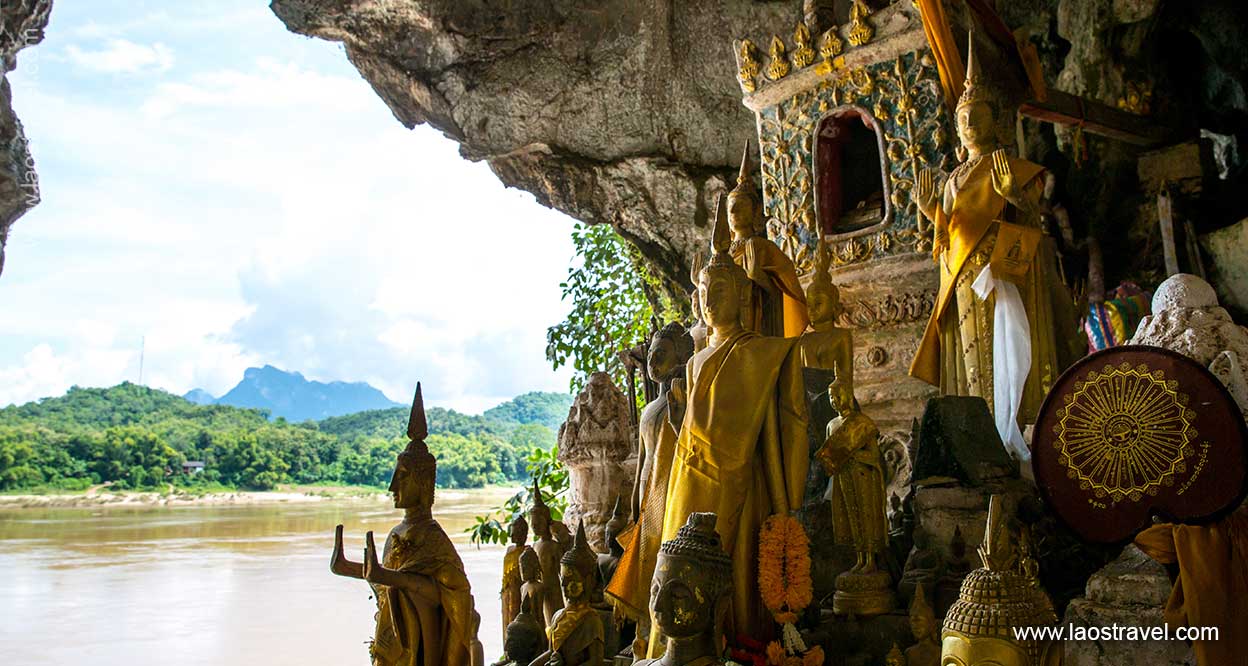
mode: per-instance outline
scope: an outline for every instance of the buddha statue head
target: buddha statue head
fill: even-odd
[[[809,285],[806,289],[806,302],[811,323],[817,327],[825,327],[833,326],[843,310],[838,287],[833,283],[828,272],[831,262],[831,253],[821,239],[816,250],[816,266]]]
[[[920,643],[927,641],[937,642],[937,634],[938,627],[933,610],[926,600],[923,586],[919,585],[914,588],[914,594],[909,609],[908,619],[912,635],[916,641]]]
[[[418,382],[409,418],[407,431],[409,442],[404,450],[398,455],[394,472],[388,490],[394,496],[394,507],[404,509],[431,509],[433,503],[436,472],[436,461],[424,441],[428,434],[421,388]]]
[[[536,539],[551,539],[551,513],[549,508],[545,503],[537,479],[535,479],[532,492],[533,504],[530,514],[530,524]]]
[[[647,355],[647,373],[654,382],[663,383],[683,373],[685,363],[693,353],[694,341],[686,328],[677,322],[670,322],[652,336]]]
[[[541,580],[541,566],[540,559],[535,550],[530,546],[525,546],[520,555],[519,560],[519,567],[521,580],[525,582],[536,582]]]
[[[597,557],[588,544],[583,521],[581,521],[571,547],[564,554],[560,560],[560,581],[564,598],[569,605],[588,601],[596,586],[597,576]]]
[[[526,544],[528,538],[529,528],[528,523],[522,515],[516,518],[509,527],[509,535],[512,544],[522,547]]]
[[[750,281],[743,268],[734,262],[729,249],[732,238],[728,229],[727,207],[722,198],[717,202],[711,242],[712,256],[709,262],[699,273],[698,285],[699,297],[704,321],[713,329],[723,329],[741,326],[742,307],[748,297]]]
[[[906,659],[904,655],[896,643],[894,643],[885,657],[885,666],[907,666]]]
[[[550,531],[554,540],[559,544],[564,552],[569,551],[573,545],[573,536],[565,523],[561,521],[551,521],[550,526]]]
[[[996,93],[983,75],[975,55],[974,34],[973,30],[968,33],[967,68],[963,91],[956,106],[955,115],[956,130],[963,149],[983,154],[989,152],[999,144],[999,129],[997,125],[995,110],[998,102]]]
[[[747,238],[757,235],[763,235],[762,223],[762,204],[757,186],[754,180],[754,168],[751,157],[751,144],[747,141],[744,149],[736,185],[727,195],[727,212],[733,237],[739,239]]]
[[[628,527],[628,519],[623,506],[623,496],[617,493],[612,515],[604,527],[606,541],[611,554],[618,556],[623,553],[623,549],[616,538]]]
[[[1019,574],[1009,531],[1005,523],[1000,495],[990,497],[987,525],[983,544],[977,549],[983,566],[969,573],[963,581],[958,598],[946,615],[941,640],[941,666],[1039,666],[1046,663],[1046,646],[1035,640],[1017,640],[1013,633],[1016,628],[1050,626],[1058,621],[1052,609],[1039,603],[1034,591],[1025,577]]]
[[[652,581],[650,600],[651,619],[664,636],[674,640],[689,639],[707,635],[716,636],[729,607],[732,582],[731,558],[723,549],[720,538],[715,528],[717,519],[716,513],[695,513],[689,515],[686,524],[679,529],[676,537],[661,544]]]
[[[852,384],[844,378],[844,373],[837,362],[835,370],[834,380],[828,386],[828,395],[832,406],[840,416],[844,416],[855,410]]]

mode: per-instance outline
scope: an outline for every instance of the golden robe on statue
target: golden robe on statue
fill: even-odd
[[[992,181],[992,159],[988,155],[972,168],[954,194],[951,210],[936,207],[936,234],[948,233],[948,246],[940,258],[940,285],[935,305],[909,374],[939,387],[942,395],[982,396],[994,409],[994,376],[993,349],[995,290],[982,300],[971,287],[993,254],[1002,218],[1015,218],[1015,209],[995,190]],[[1031,367],[1025,383],[1018,418],[1022,424],[1034,422],[1043,400],[1056,378],[1072,360],[1071,341],[1075,333],[1073,305],[1057,271],[1053,239],[1044,236],[1024,276],[1016,284],[1025,309],[1030,330]],[[1042,166],[1009,156],[1009,166],[1025,197],[1038,202],[1043,190]],[[1016,219],[1015,224],[1032,225],[1036,221]]]
[[[743,268],[753,284],[747,299],[742,319],[745,328],[765,335],[781,337],[793,337],[801,335],[806,329],[809,323],[804,293],[794,264],[775,243],[760,235],[733,242],[731,248],[733,261]]]
[[[758,534],[764,518],[801,507],[809,463],[809,446],[806,430],[806,413],[800,365],[792,351],[797,339],[766,337],[742,330],[713,347],[698,353],[687,366],[688,401],[669,480],[661,540],[673,540],[692,512],[715,512],[723,546],[733,559],[733,600],[730,621],[732,631],[757,637],[766,635],[770,622],[765,619],[757,582]]]
[[[383,564],[388,569],[427,576],[439,589],[439,603],[434,605],[402,590],[381,585],[373,585],[378,607],[375,639],[370,650],[374,666],[469,666],[471,657],[471,643],[475,637],[473,622],[473,601],[463,565],[450,540],[437,522],[430,520],[424,524],[409,528],[405,535],[391,534],[386,544]]]

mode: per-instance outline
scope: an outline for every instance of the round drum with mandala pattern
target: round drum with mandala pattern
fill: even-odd
[[[1052,507],[1078,534],[1092,541],[1111,542],[1129,538],[1155,514],[1183,522],[1196,522],[1214,517],[1243,498],[1246,480],[1245,424],[1235,404],[1218,381],[1198,363],[1167,350],[1148,347],[1117,347],[1089,356],[1064,373],[1047,397],[1037,422],[1033,453],[1036,478]]]

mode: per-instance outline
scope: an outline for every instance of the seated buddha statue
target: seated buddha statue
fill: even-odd
[[[805,293],[806,303],[810,322],[807,328],[801,335],[799,345],[802,367],[839,371],[838,378],[853,392],[853,339],[851,330],[837,326],[836,322],[843,310],[840,300],[840,292],[828,274],[832,256],[821,240],[816,251],[816,268]]]
[[[589,546],[582,521],[574,538],[572,546],[560,560],[560,581],[566,606],[557,612],[547,630],[549,649],[530,662],[530,666],[598,666],[603,663],[605,631],[600,614],[590,606],[591,595],[597,581],[597,558]]]
[[[525,595],[522,601],[519,613],[505,629],[504,648],[505,656],[501,663],[516,666],[526,666],[546,649],[547,645],[544,628],[537,620],[533,608],[533,600]]]
[[[427,429],[419,384],[409,419],[407,448],[399,454],[389,490],[393,494],[395,507],[405,510],[404,519],[390,531],[379,560],[372,532],[367,532],[364,562],[351,562],[343,555],[343,525],[336,527],[334,551],[330,563],[332,573],[369,582],[378,605],[375,636],[369,648],[373,666],[481,666],[483,657],[476,632],[480,622],[462,562],[450,539],[432,516],[436,462],[424,441]]]
[[[723,623],[731,600],[732,565],[716,531],[716,516],[712,513],[692,513],[673,539],[666,541],[661,545],[652,586],[649,608],[655,629],[667,639],[662,657],[635,661],[633,666],[707,666],[726,663],[720,656],[724,644]]]
[[[1030,458],[1020,425],[1034,423],[1044,397],[1069,362],[1076,358],[1073,303],[1057,269],[1055,242],[1041,231],[1041,202],[1044,190],[1044,170],[1040,165],[1008,155],[1001,146],[997,121],[1001,99],[980,72],[972,38],[969,48],[965,88],[956,106],[956,131],[966,157],[944,181],[943,194],[937,192],[938,173],[923,170],[916,186],[916,202],[922,214],[934,224],[933,258],[939,265],[939,291],[926,330],[910,367],[910,374],[940,388],[941,395],[982,396],[993,412],[1003,440],[1017,459]],[[994,358],[997,348],[1009,357]]]
[[[765,226],[762,222],[762,201],[754,179],[750,148],[748,142],[743,155],[736,187],[728,194],[727,210],[732,236],[730,249],[733,260],[744,269],[752,287],[744,294],[745,303],[741,317],[745,328],[763,335],[791,337],[802,334],[807,324],[805,297],[793,262],[777,245],[765,236]]]

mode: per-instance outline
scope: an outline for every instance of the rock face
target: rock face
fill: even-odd
[[[39,185],[34,163],[22,125],[12,109],[12,96],[7,74],[16,68],[16,55],[23,48],[37,44],[42,41],[51,10],[52,0],[19,0],[0,4],[0,59],[2,66],[0,73],[0,272],[2,272],[5,258],[4,249],[10,229],[14,222],[40,201]]]
[[[614,384],[607,373],[599,372],[591,375],[585,388],[576,398],[558,435],[559,461],[568,469],[570,502],[562,522],[573,527],[583,520],[591,545],[601,553],[609,552],[604,529],[612,514],[617,497],[622,497],[623,507],[630,504],[637,463],[636,445],[637,437],[631,422],[628,400]]]

